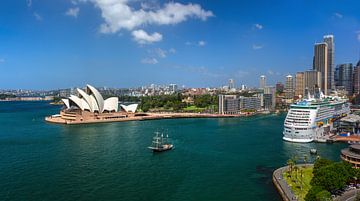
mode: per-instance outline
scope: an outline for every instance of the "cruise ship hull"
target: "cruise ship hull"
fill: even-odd
[[[305,100],[301,102],[296,103],[290,106],[290,109],[284,122],[283,140],[291,142],[304,143],[308,143],[321,138],[332,128],[333,120],[350,113],[350,105],[347,100],[336,98],[329,97],[329,98],[314,100]],[[325,132],[325,127],[328,129]]]
[[[303,139],[293,138],[283,137],[284,142],[285,141],[299,143],[309,143],[313,141],[313,139]]]

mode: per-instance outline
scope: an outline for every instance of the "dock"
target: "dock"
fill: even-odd
[[[144,113],[139,116],[131,116],[120,118],[98,119],[88,119],[80,121],[74,120],[65,120],[59,116],[56,115],[45,117],[45,121],[50,122],[48,123],[65,124],[84,124],[99,123],[114,122],[135,121],[153,120],[168,119],[190,118],[231,118],[247,116],[249,115],[232,114],[234,115],[224,114],[219,114],[197,113]]]

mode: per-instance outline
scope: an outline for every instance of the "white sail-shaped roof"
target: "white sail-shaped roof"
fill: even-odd
[[[104,102],[104,111],[118,111],[118,97],[113,97],[106,99]]]
[[[93,112],[94,112],[92,101],[92,100],[88,94],[82,90],[78,88],[77,89],[78,93],[80,94],[81,98],[85,100],[88,106],[90,111]]]
[[[96,100],[99,110],[99,113],[102,113],[104,110],[104,101],[102,96],[95,88],[90,85],[87,85],[88,88],[94,96]]]
[[[69,97],[69,101],[70,99],[76,106],[82,110],[84,110],[82,98],[81,100],[79,97],[72,95]]]
[[[69,99],[61,99],[63,103],[64,103],[67,108],[70,108],[70,104]]]
[[[94,95],[90,95],[90,97],[92,105],[93,110],[99,112],[99,108],[95,98]]]
[[[137,109],[138,105],[139,104],[132,104],[127,106],[122,104],[120,105],[126,112],[130,112],[135,113]]]
[[[77,107],[82,110],[88,110],[91,112],[97,112],[101,113],[105,111],[111,112],[113,111],[117,112],[119,110],[118,101],[118,97],[111,97],[105,100],[104,100],[102,96],[95,88],[90,85],[87,85],[87,88],[86,93],[84,90],[77,88],[77,93],[78,91],[79,96],[72,95],[67,99],[62,99],[62,100],[68,109],[73,105]],[[132,111],[133,110],[133,106],[128,110]],[[135,112],[137,106],[136,105],[134,112]]]

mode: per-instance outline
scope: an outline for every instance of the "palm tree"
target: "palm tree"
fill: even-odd
[[[308,157],[305,153],[304,158],[304,164],[307,164]]]
[[[290,178],[293,170],[294,162],[291,158],[287,160],[287,164],[289,169],[288,170],[290,176]]]

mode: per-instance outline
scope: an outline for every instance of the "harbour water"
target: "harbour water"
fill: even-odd
[[[285,115],[270,115],[241,118],[215,119],[178,119],[109,123],[85,125],[59,125],[46,123],[43,117],[59,112],[59,106],[52,106],[45,102],[0,102],[0,200],[7,200],[150,200],[160,201],[165,200],[207,200],[270,200],[281,200],[271,182],[271,175],[273,170],[286,164],[287,159],[296,155],[300,160],[312,148],[316,148],[321,156],[338,161],[340,149],[347,146],[343,144],[296,144],[282,141],[282,132]],[[153,133],[158,130],[167,130],[174,141],[175,149],[167,152],[156,154],[147,149],[151,142]]]

